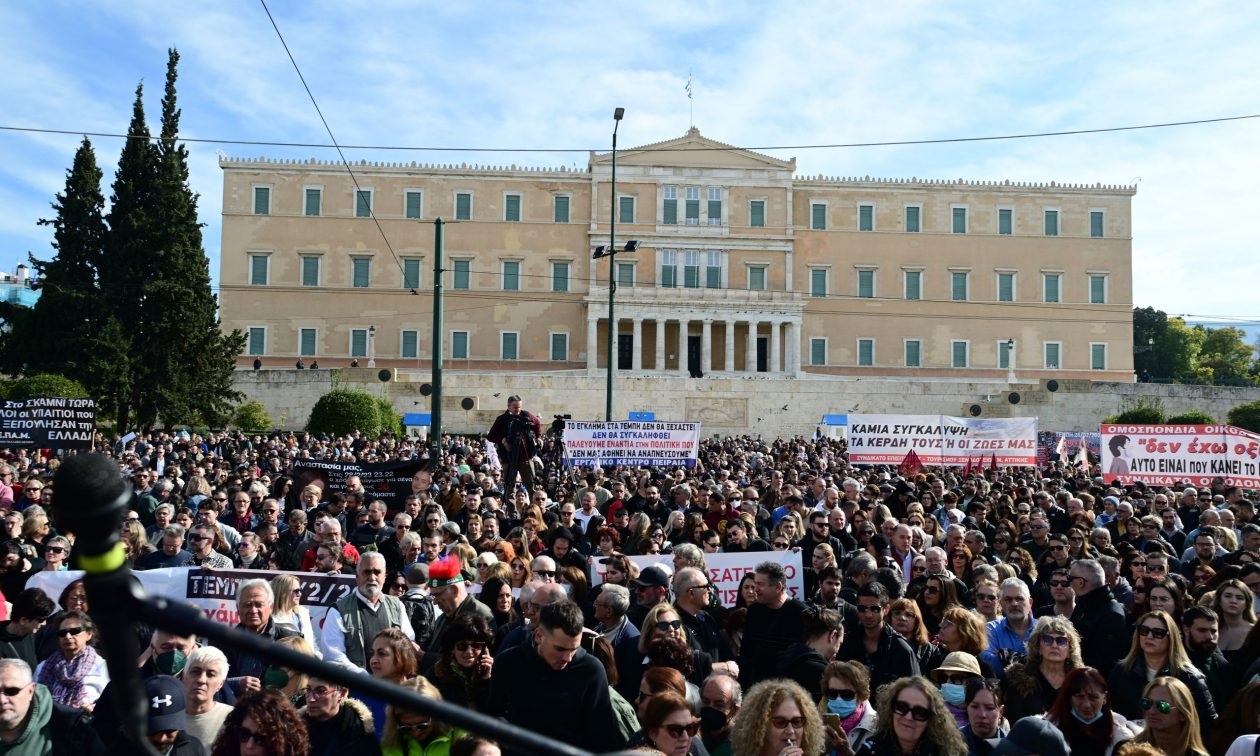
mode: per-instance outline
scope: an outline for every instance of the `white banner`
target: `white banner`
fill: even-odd
[[[967,418],[938,415],[849,415],[849,460],[851,464],[899,464],[912,449],[924,466],[963,466],[969,463],[987,465],[995,458],[998,466],[1036,466],[1037,418]]]
[[[1101,426],[1101,468],[1105,482],[1129,484],[1139,480],[1154,485],[1170,486],[1179,481],[1187,481],[1196,487],[1210,486],[1219,477],[1225,485],[1249,488],[1260,487],[1260,435],[1230,425],[1157,425],[1107,424]]]
[[[566,466],[620,466],[694,467],[697,460],[701,424],[697,422],[606,422],[566,420],[563,435],[565,450],[564,462]]]
[[[242,570],[216,570],[181,568],[165,568],[133,572],[149,594],[196,606],[204,611],[208,618],[230,625],[239,624],[236,599],[237,589],[241,582],[256,578],[269,580],[282,573],[274,571]],[[301,593],[300,603],[307,608],[316,627],[321,627],[328,610],[339,600],[355,589],[355,578],[351,575],[330,576],[317,573],[291,572],[298,579]],[[33,574],[26,586],[39,588],[56,601],[67,584],[84,576],[82,571],[43,571]]]
[[[801,552],[789,550],[779,551],[704,554],[709,578],[717,592],[717,597],[724,606],[733,607],[737,599],[739,584],[745,574],[753,572],[758,564],[765,562],[775,562],[783,566],[787,576],[789,596],[805,601]],[[673,575],[672,554],[629,556],[628,558],[641,569],[654,564],[664,564]],[[593,585],[603,583],[606,566],[596,559],[593,571]]]

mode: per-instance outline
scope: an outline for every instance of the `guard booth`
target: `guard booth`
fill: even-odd
[[[405,413],[403,417],[403,423],[406,436],[412,439],[423,439],[427,441],[432,423],[432,413]]]
[[[848,414],[824,414],[821,419],[821,423],[816,432],[823,437],[841,439],[847,440],[848,428]]]

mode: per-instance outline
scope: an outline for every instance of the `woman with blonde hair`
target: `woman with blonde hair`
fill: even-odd
[[[1144,714],[1138,694],[1154,677],[1170,677],[1178,679],[1191,695],[1198,714],[1196,721],[1208,728],[1217,718],[1215,706],[1203,675],[1191,662],[1182,642],[1180,628],[1167,612],[1155,610],[1142,615],[1136,624],[1128,654],[1113,668],[1107,681],[1113,698],[1113,708],[1128,719],[1136,720]]]
[[[1058,615],[1039,618],[1027,642],[1027,655],[1024,661],[1014,663],[1007,668],[1008,694],[1006,704],[1007,717],[1012,722],[1027,716],[1045,714],[1054,702],[1069,672],[1084,665],[1081,656],[1080,637],[1069,620]]]
[[[1208,752],[1201,738],[1201,724],[1198,713],[1196,700],[1190,689],[1178,678],[1169,676],[1157,676],[1143,687],[1139,702],[1145,721],[1145,727],[1133,740],[1139,743],[1150,743],[1158,747],[1167,756],[1207,756]]]
[[[122,524],[121,538],[129,552],[129,556],[134,561],[155,550],[148,540],[144,526],[137,520],[128,520]]]
[[[1258,621],[1251,591],[1242,580],[1234,578],[1223,581],[1218,586],[1212,598],[1211,607],[1217,614],[1219,621],[1219,640],[1218,647],[1230,662],[1245,669],[1251,661],[1244,647],[1245,640]]]
[[[962,651],[976,657],[980,662],[984,677],[994,677],[994,671],[980,657],[989,647],[987,629],[981,617],[971,610],[960,607],[954,607],[946,610],[943,616],[938,634],[939,644],[945,654]],[[923,669],[925,675],[932,670]]]
[[[273,596],[272,620],[276,625],[286,627],[299,633],[309,645],[317,658],[322,658],[315,636],[315,627],[309,612],[301,603],[300,581],[293,574],[283,573],[270,580]]]
[[[383,733],[381,739],[381,751],[384,756],[395,756],[448,753],[452,739],[456,735],[449,726],[429,716],[391,705],[387,706]],[[436,687],[421,675],[401,682],[400,686],[427,698],[442,700],[442,696]]]
[[[794,682],[782,679],[770,679],[758,683],[744,694],[742,704],[730,736],[731,752],[743,756],[813,756],[825,752],[825,739],[821,717],[806,691]]]
[[[930,642],[930,637],[920,611],[918,604],[913,599],[901,598],[891,602],[887,619],[887,624],[904,637],[914,651],[921,671],[934,669],[943,657],[938,648]]]
[[[912,754],[923,756],[942,754],[946,756],[966,756],[968,749],[943,698],[935,686],[923,676],[900,678],[886,685],[879,691],[875,732],[856,751],[856,756],[908,756]]]

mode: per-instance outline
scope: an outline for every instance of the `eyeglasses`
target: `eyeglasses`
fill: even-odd
[[[340,688],[324,686],[318,686],[316,687],[307,687],[304,692],[308,699],[311,698],[321,698],[329,696],[338,691]]]
[[[925,707],[917,706],[912,705],[902,700],[896,700],[893,704],[893,711],[898,716],[910,716],[916,721],[921,722],[925,722],[929,720],[931,716],[931,710]]]
[[[832,700],[841,700],[850,701],[855,699],[857,692],[851,689],[827,688],[827,697]]]
[[[685,590],[692,591],[708,591],[712,589],[712,583],[707,583],[702,585],[694,586],[688,588]]]
[[[1158,640],[1166,639],[1169,635],[1169,631],[1164,628],[1145,625],[1137,625],[1136,630],[1137,634],[1142,637],[1152,637]]]
[[[1174,707],[1172,703],[1168,701],[1155,701],[1144,697],[1139,700],[1139,706],[1142,711],[1147,711],[1154,707],[1161,713],[1168,714]]]
[[[963,673],[961,674],[950,674],[946,676],[945,681],[948,683],[958,685],[964,685],[976,676]]]
[[[667,632],[681,629],[682,625],[681,620],[674,620],[672,621],[657,621],[656,626],[657,630],[661,632]]]
[[[690,723],[685,725],[681,724],[667,724],[662,726],[672,738],[682,738],[685,732],[687,737],[694,737],[699,730],[699,722],[694,720]]]
[[[58,629],[56,633],[58,637],[63,637],[76,636],[86,631],[87,628],[81,626],[77,627]]]
[[[532,574],[547,577],[553,577],[556,575],[556,571],[552,570],[534,570]]]
[[[924,594],[936,594],[940,592],[940,588],[935,586],[926,586],[922,589]]]
[[[469,641],[457,641],[454,647],[455,651],[459,653],[466,653],[470,651],[477,653],[483,653],[487,645],[483,642]]]
[[[56,546],[51,546],[46,549],[46,553],[50,553],[57,554],[64,553],[66,549],[64,547]]]
[[[790,727],[795,730],[800,730],[804,727],[805,721],[804,717],[799,716],[790,718],[779,716],[773,716],[770,719],[772,725],[775,729],[784,730]]]
[[[998,597],[996,594],[977,593],[975,598],[979,601],[997,601]]]
[[[245,745],[252,742],[260,746],[266,746],[266,742],[261,734],[247,728],[240,726],[238,730],[238,740],[241,745]]]
[[[417,734],[422,733],[430,727],[432,723],[431,721],[423,721],[408,725],[399,724],[397,730],[410,734],[418,740]]]
[[[1069,580],[1051,580],[1048,584],[1052,587],[1060,588],[1070,586],[1072,582]]]
[[[1066,547],[1061,544],[1053,544],[1049,546],[1049,551],[1056,552],[1064,551]]]
[[[773,548],[778,549],[784,549],[788,548],[789,544],[784,541],[774,541],[772,544]]]
[[[1065,635],[1052,635],[1046,634],[1041,637],[1041,644],[1047,646],[1056,646],[1066,648],[1070,646],[1070,638]]]
[[[1145,569],[1148,564],[1144,561],[1131,561],[1131,566]]]
[[[859,613],[880,613],[883,609],[883,605],[858,605],[856,608]]]

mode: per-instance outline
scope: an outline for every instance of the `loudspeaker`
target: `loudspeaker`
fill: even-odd
[[[466,397],[461,400],[460,406],[465,410],[471,410],[476,405],[473,399],[469,397]]]
[[[433,389],[432,384],[428,383],[423,383],[419,388],[419,393],[423,396],[427,397],[433,394]]]
[[[392,371],[385,369],[381,369],[377,375],[379,382],[389,382],[392,378]]]
[[[1021,400],[1021,395],[1017,392],[1010,392],[1008,395],[1008,402],[1013,405],[1018,404]]]
[[[969,411],[970,415],[974,417],[982,415],[982,406],[978,404],[974,404],[970,406]]]
[[[1051,379],[1046,382],[1045,387],[1047,391],[1052,393],[1059,391],[1059,384],[1057,380]]]

